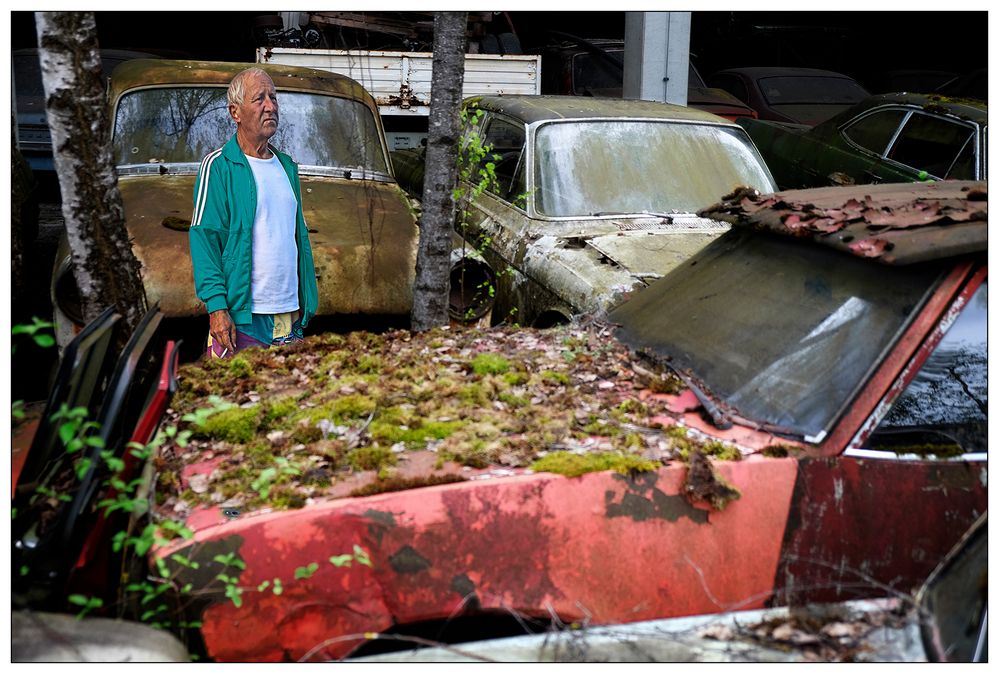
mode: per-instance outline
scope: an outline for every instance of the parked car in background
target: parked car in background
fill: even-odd
[[[544,327],[568,321],[574,314],[606,311],[630,293],[671,270],[727,229],[726,225],[696,216],[695,212],[744,184],[766,192],[775,189],[770,174],[743,130],[731,122],[698,110],[654,102],[565,96],[503,96],[466,98],[466,140],[474,134],[490,149],[484,160],[493,164],[496,180],[469,204],[457,230],[480,251],[498,278],[493,320],[508,319],[525,326]],[[392,155],[403,184],[416,195],[422,191],[422,153],[405,149]]]
[[[936,89],[933,92],[943,96],[975,99],[984,103],[988,101],[988,81],[987,68],[980,68],[956,77],[946,82]]]
[[[725,90],[756,111],[760,119],[815,126],[867,97],[869,93],[852,78],[836,72],[807,68],[769,67],[743,67],[718,71],[707,78],[708,85]]]
[[[816,187],[835,184],[908,182],[918,180],[987,180],[987,109],[984,103],[968,100],[956,100],[936,95],[890,94],[870,97],[814,128],[802,129],[762,120],[741,120],[782,188]]]
[[[12,51],[12,75],[17,117],[17,141],[22,153],[35,172],[54,172],[50,132],[46,121],[45,100],[38,50],[34,48],[16,50]],[[106,81],[113,69],[120,63],[132,59],[158,57],[145,52],[102,48],[100,52],[102,81]]]
[[[867,88],[872,94],[905,92],[916,93],[933,93],[941,86],[957,77],[956,73],[950,71],[915,69],[900,69],[875,74],[866,80]]]
[[[623,73],[624,41],[617,39],[597,39],[589,40],[558,32],[562,42],[542,50],[542,94],[555,94],[620,98],[623,93]],[[687,106],[703,110],[734,121],[740,117],[758,117],[755,111],[724,90],[708,87],[693,63],[689,61],[688,75]]]
[[[208,656],[218,661],[329,660],[371,652],[373,646],[496,636],[744,610],[881,597],[908,599],[987,508],[987,191],[984,182],[840,187],[763,195],[744,189],[702,213],[731,221],[733,228],[611,313],[607,324],[592,322],[541,330],[485,330],[350,336],[338,341],[311,338],[284,363],[334,388],[274,390],[268,352],[249,352],[239,374],[224,365],[184,369],[172,419],[195,434],[188,443],[164,445],[155,511],[163,518],[181,517],[194,536],[158,542],[151,552],[177,589],[192,585],[171,606],[182,607],[185,624],[197,624]],[[231,408],[224,418],[185,426],[179,418],[205,406],[209,387],[217,387]],[[380,467],[351,467],[343,455],[393,457]],[[970,608],[955,624],[976,629],[981,613]]]
[[[406,323],[411,308],[418,230],[408,199],[393,177],[376,102],[357,82],[344,76],[312,69],[262,64],[275,82],[281,106],[281,125],[272,143],[298,162],[304,213],[309,227],[319,290],[318,327],[329,317],[390,317]],[[226,105],[226,91],[232,76],[252,64],[163,60],[137,60],[122,64],[113,72],[108,96],[113,124],[112,146],[127,227],[150,305],[157,303],[167,320],[204,316],[205,306],[195,295],[187,232],[193,207],[193,186],[200,162],[210,151],[223,145],[236,130]],[[83,323],[66,240],[56,255],[52,291],[58,340],[63,345]]]

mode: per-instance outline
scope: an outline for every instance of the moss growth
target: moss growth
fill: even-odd
[[[362,374],[376,374],[380,372],[383,366],[381,358],[376,355],[369,355],[371,354],[363,356],[359,359],[355,369]]]
[[[524,407],[529,405],[530,401],[524,397],[505,392],[501,392],[497,397],[497,399],[504,403],[513,407]]]
[[[199,426],[194,429],[194,436],[205,437],[235,443],[248,443],[255,437],[259,427],[259,409],[255,407],[249,408],[235,408],[219,412],[209,417]]]
[[[473,359],[471,366],[473,371],[480,376],[490,374],[494,374],[498,375],[506,373],[510,370],[510,362],[501,355],[493,353],[481,353]]]
[[[367,496],[382,493],[400,491],[416,488],[467,481],[463,476],[451,474],[412,478],[390,477],[386,479],[379,479],[363,487],[351,491],[350,496],[357,497]]]
[[[346,458],[349,464],[356,470],[379,470],[384,467],[395,465],[397,461],[395,454],[389,448],[377,446],[369,446],[355,449],[349,452]]]
[[[253,368],[246,356],[239,354],[226,361],[229,364],[227,368],[230,375],[237,378],[245,378],[250,376],[253,372]]]
[[[587,473],[611,470],[624,474],[635,472],[649,472],[658,469],[662,464],[657,461],[646,460],[634,455],[622,453],[611,453],[579,454],[563,451],[559,451],[550,453],[532,464],[531,469],[537,472],[548,472],[560,474],[569,477],[577,477]]]
[[[760,453],[764,456],[774,458],[784,458],[795,454],[801,450],[793,445],[776,444],[765,447]]]
[[[526,373],[517,371],[515,372],[508,372],[503,375],[503,381],[510,386],[521,386],[527,383],[530,378]]]
[[[566,373],[550,370],[546,370],[541,373],[542,380],[549,383],[566,386],[572,382],[570,378]]]
[[[738,461],[743,458],[742,452],[737,447],[717,441],[711,441],[701,445],[700,450],[703,454],[715,457],[721,460]]]
[[[260,415],[260,427],[266,429],[273,428],[275,423],[290,417],[298,411],[298,403],[293,397],[285,397],[265,403],[262,407]]]
[[[437,422],[429,421],[412,428],[382,421],[374,421],[370,427],[370,432],[373,438],[382,444],[391,445],[402,442],[410,446],[417,445],[422,445],[428,440],[434,439],[440,440],[448,437],[461,426],[461,422],[456,421],[444,422]]]

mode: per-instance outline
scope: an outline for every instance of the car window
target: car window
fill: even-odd
[[[938,265],[928,264],[890,268],[825,247],[799,242],[793,238],[738,229],[730,231],[662,279],[649,286],[610,315],[610,321],[621,325],[626,343],[646,347],[704,383],[711,393],[749,419],[769,423],[806,437],[821,437],[848,407],[934,287],[942,272]]]
[[[940,117],[919,113],[915,113],[909,117],[887,155],[892,160],[936,177],[944,177],[967,142],[975,134],[973,128]]]
[[[983,283],[872,435],[868,443],[871,448],[907,452],[944,454],[955,449],[964,452],[987,451],[987,284]]]
[[[156,163],[197,163],[211,151],[224,145],[235,131],[235,126],[228,114],[225,87],[147,88],[126,94],[119,100],[115,116],[113,141],[116,165]],[[279,91],[280,125],[270,144],[291,156],[301,166],[357,168],[388,172],[376,123],[370,110],[358,102],[342,98],[304,93]]]
[[[526,136],[524,128],[521,124],[516,124],[499,117],[492,116],[486,121],[483,133],[483,141],[486,146],[491,148],[493,162],[495,166],[496,184],[487,185],[487,190],[511,202],[525,192],[523,163],[522,159]]]
[[[904,110],[898,109],[890,109],[877,112],[867,115],[845,128],[842,133],[849,141],[861,148],[881,156],[896,133],[900,125],[908,113]]]
[[[759,78],[757,84],[767,102],[771,105],[806,104],[853,104],[861,101],[869,95],[858,83],[851,79],[839,77],[803,76]]]
[[[954,163],[944,177],[949,179],[964,180],[976,179],[975,143],[973,137],[969,137]]]
[[[777,190],[755,147],[741,128],[651,120],[577,120],[547,123],[539,127],[534,141],[535,207],[543,214],[556,217],[588,216],[596,214],[665,213],[692,213],[715,203],[737,186],[746,185],[766,193]]]
[[[623,68],[619,65],[614,63],[613,59],[623,60],[623,49],[609,49],[604,51],[612,58],[586,53],[574,55],[572,59],[572,94],[577,95],[610,95],[615,90],[619,96],[623,85]]]

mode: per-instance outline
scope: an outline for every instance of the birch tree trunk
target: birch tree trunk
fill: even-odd
[[[453,193],[457,185],[457,163],[460,134],[459,114],[464,75],[465,35],[468,12],[436,12],[434,22],[433,64],[429,123],[422,205],[423,209],[418,251],[411,328],[417,332],[448,324],[448,307],[451,235],[456,209]]]
[[[107,306],[114,305],[131,334],[146,311],[146,299],[140,275],[140,265],[133,253],[124,223],[124,212],[114,170],[108,113],[100,77],[101,67],[94,14],[90,12],[37,12],[35,16],[48,123],[51,133],[55,167],[62,195],[62,209],[85,321],[90,322]]]

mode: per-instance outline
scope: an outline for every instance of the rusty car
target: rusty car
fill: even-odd
[[[272,142],[298,162],[304,211],[313,250],[320,302],[313,329],[359,317],[406,322],[411,308],[418,230],[409,201],[393,176],[376,102],[362,86],[348,77],[313,69],[263,64],[262,68],[273,78],[281,101],[282,123]],[[194,180],[202,157],[222,144],[235,132],[225,103],[228,83],[236,73],[255,64],[140,59],[123,63],[112,72],[108,94],[113,129],[112,148],[127,229],[141,272],[148,303],[157,304],[168,321],[199,325],[206,308],[195,296],[187,236],[192,209]],[[51,288],[59,345],[64,345],[82,325],[79,297],[72,272],[72,255],[65,238],[56,256]]]
[[[465,143],[476,137],[488,150],[481,160],[495,175],[465,206],[455,228],[490,265],[496,277],[494,321],[510,320],[524,326],[545,327],[565,322],[577,314],[606,312],[633,291],[662,276],[727,229],[727,225],[694,214],[741,184],[768,192],[776,189],[769,172],[743,130],[733,123],[700,110],[647,101],[565,96],[499,96],[466,98]],[[392,154],[401,184],[417,194],[422,184],[422,152],[405,149]],[[476,193],[471,180],[466,181],[466,194]]]
[[[244,418],[243,427],[189,423],[200,437],[162,446],[155,510],[162,519],[181,516],[190,535],[156,543],[151,555],[174,588],[196,588],[175,604],[197,630],[204,657],[219,661],[333,660],[372,654],[376,648],[645,621],[675,617],[889,596],[906,602],[987,508],[986,262],[987,184],[951,181],[763,193],[747,188],[700,212],[730,222],[731,229],[599,321],[540,330],[501,328],[386,335],[315,336],[277,362],[266,352],[248,353],[239,373],[223,363],[182,367],[172,424],[202,406],[215,385],[225,392],[229,424]],[[276,365],[299,375],[270,374]]]
[[[741,120],[782,189],[854,184],[908,182],[919,180],[987,180],[987,107],[983,102],[932,95],[897,93],[870,97],[811,129],[804,129],[762,120]]]
[[[756,111],[760,119],[812,126],[818,124],[867,97],[869,93],[853,78],[837,72],[808,68],[774,67],[742,67],[720,70],[707,78],[709,85],[726,91]]]

